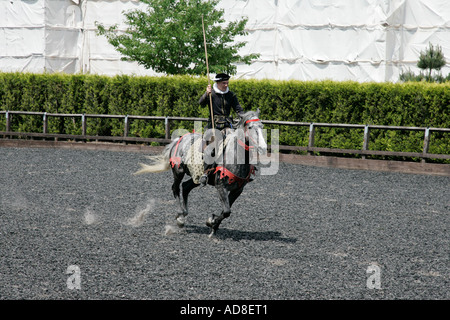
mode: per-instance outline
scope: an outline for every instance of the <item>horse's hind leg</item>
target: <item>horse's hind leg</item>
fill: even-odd
[[[177,216],[177,223],[179,227],[184,227],[185,222],[185,218],[188,214],[188,196],[192,189],[193,189],[199,185],[195,184],[192,179],[189,179],[181,184],[181,189],[179,193],[179,200],[180,206],[182,210],[182,213]]]
[[[173,171],[174,181],[172,187],[173,194],[175,198],[178,201],[181,212],[178,212],[176,217],[177,223],[180,227],[184,226],[184,221],[182,224],[182,222],[187,214],[188,213],[184,211],[182,203],[182,200],[180,199],[181,191],[180,185],[184,176],[184,173],[180,173],[175,171]]]

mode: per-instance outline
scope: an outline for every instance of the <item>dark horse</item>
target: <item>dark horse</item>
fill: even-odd
[[[187,133],[174,139],[164,150],[160,156],[150,157],[155,162],[151,165],[141,164],[142,169],[135,174],[163,172],[172,169],[174,180],[172,187],[174,197],[178,199],[181,210],[176,216],[176,220],[179,227],[184,227],[185,218],[188,214],[188,196],[191,190],[199,186],[199,178],[203,172],[203,161],[215,164],[208,176],[208,184],[216,187],[223,206],[222,212],[218,215],[213,214],[206,220],[206,225],[211,228],[210,236],[214,235],[223,219],[230,217],[231,207],[242,192],[246,184],[251,181],[256,169],[252,163],[256,163],[252,157],[254,149],[260,154],[267,153],[267,145],[263,136],[263,125],[259,117],[259,110],[248,112],[242,115],[235,128],[224,132],[208,130],[203,137],[197,133]],[[205,147],[205,142],[211,134],[215,135],[213,141]],[[183,178],[187,174],[189,179],[183,182]]]

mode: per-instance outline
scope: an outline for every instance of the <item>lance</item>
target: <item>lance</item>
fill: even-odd
[[[204,43],[205,53],[206,61],[207,73],[208,85],[210,85],[210,79],[209,70],[208,57],[207,50],[206,39],[204,23],[203,14],[202,17],[202,24]],[[211,119],[213,132],[213,136],[215,131],[214,117],[212,103],[212,94],[209,94],[209,100]]]

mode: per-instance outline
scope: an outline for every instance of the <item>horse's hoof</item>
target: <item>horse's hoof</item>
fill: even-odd
[[[182,216],[180,216],[176,218],[176,221],[177,225],[179,228],[183,228],[185,225],[186,221],[186,217]]]
[[[211,228],[213,228],[214,219],[213,217],[209,217],[206,222],[206,225]]]

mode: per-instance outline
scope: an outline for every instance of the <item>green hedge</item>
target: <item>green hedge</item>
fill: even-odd
[[[260,108],[262,119],[286,121],[389,125],[450,128],[450,83],[437,84],[425,83],[370,83],[318,81],[231,80],[231,90],[236,92],[245,110]],[[0,110],[9,110],[72,113],[204,117],[208,117],[208,109],[197,104],[207,85],[207,78],[189,77],[149,77],[48,74],[10,73],[0,73]],[[375,150],[421,152],[423,144],[423,132],[372,130],[369,148]],[[362,145],[362,131],[358,129],[321,128],[317,130],[316,146],[325,147],[360,149]],[[88,135],[119,135],[123,133],[123,121],[108,119],[88,119]],[[133,120],[130,125],[130,135],[142,137],[164,137],[164,124],[160,121]],[[308,127],[281,127],[280,132],[280,144],[307,146]],[[80,119],[49,118],[49,132],[77,134],[81,133]],[[35,116],[13,116],[12,127],[13,131],[38,132],[42,131],[42,118]],[[449,134],[433,133],[430,148],[431,153],[450,154]],[[181,121],[173,124],[173,128],[193,128],[193,123]],[[1,120],[0,131],[5,130],[5,121]]]
[[[256,81],[242,80],[231,84],[244,106],[259,106],[263,115],[270,115],[269,120],[276,120],[333,123],[364,124],[450,128],[450,84],[412,83],[397,84],[389,83],[370,83],[319,81],[302,82],[298,81]],[[424,132],[371,130],[369,150],[422,152]],[[316,133],[315,146],[351,149],[361,149],[363,142],[363,134],[361,129],[320,128]],[[280,133],[281,143],[303,145],[308,144],[308,128],[286,127]],[[432,133],[429,153],[450,154],[450,134]]]

